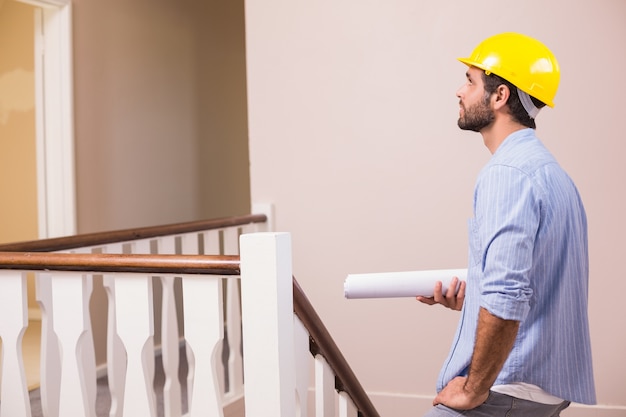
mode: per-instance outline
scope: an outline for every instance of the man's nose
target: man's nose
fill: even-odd
[[[455,92],[457,98],[462,98],[462,93],[464,89],[464,85],[460,87],[456,92],[456,94]]]

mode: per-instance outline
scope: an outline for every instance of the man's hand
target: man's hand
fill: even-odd
[[[519,328],[520,322],[513,320],[505,320],[493,315],[486,309],[481,307],[479,313],[475,345],[467,377],[457,377],[451,380],[436,397],[433,404],[441,404],[459,410],[465,410],[477,407],[487,400],[489,391],[513,347]]]
[[[489,395],[489,391],[480,393],[473,392],[467,385],[467,377],[456,377],[449,382],[444,388],[435,398],[433,402],[433,405],[441,404],[457,410],[469,410],[478,407],[486,401]]]
[[[448,308],[459,311],[462,309],[465,296],[466,281],[461,281],[460,283],[458,292],[455,291],[459,282],[458,277],[453,277],[444,296],[442,289],[442,282],[438,281],[435,285],[433,297],[427,297],[419,296],[415,298],[421,302],[429,305],[440,304]]]

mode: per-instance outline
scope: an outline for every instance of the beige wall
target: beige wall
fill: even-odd
[[[37,189],[35,139],[34,20],[34,7],[13,1],[0,2],[0,202],[0,242],[9,242],[38,239],[37,203]]]
[[[294,273],[383,415],[400,417],[421,415],[432,399],[436,377],[449,346],[458,314],[405,299],[347,301],[343,297],[343,282],[347,273],[464,267],[466,263],[466,222],[470,215],[475,174],[490,157],[479,135],[458,131],[456,90],[464,81],[465,67],[454,58],[468,54],[481,39],[501,31],[519,31],[540,38],[554,50],[562,65],[562,81],[554,109],[545,109],[538,118],[538,133],[578,184],[588,210],[591,259],[590,309],[598,398],[603,407],[591,411],[574,407],[564,415],[624,416],[626,377],[624,311],[620,299],[626,288],[619,262],[624,252],[626,197],[624,190],[626,144],[622,136],[626,89],[626,53],[626,2],[619,0],[493,2],[407,1],[400,0],[287,2],[274,0],[246,0],[246,14],[251,175],[251,194],[253,202],[274,202],[277,229],[293,233]]]
[[[79,232],[86,232],[153,225],[250,212],[245,89],[245,53],[242,2],[141,0],[129,2],[121,0],[103,1],[75,0],[74,5],[74,49],[78,226]],[[219,23],[227,19],[229,25]]]

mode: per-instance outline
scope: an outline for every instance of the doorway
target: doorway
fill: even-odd
[[[7,10],[18,14],[31,33],[27,34],[22,30],[20,36],[24,37],[21,44],[13,43],[14,32],[4,33],[5,42],[13,45],[13,49],[18,49],[17,53],[28,54],[32,57],[28,70],[14,64],[12,68],[11,80],[29,81],[12,85],[12,95],[24,100],[13,105],[13,111],[6,112],[4,116],[20,116],[25,105],[32,111],[34,93],[35,175],[36,181],[37,235],[32,238],[46,238],[70,235],[76,233],[74,165],[73,109],[72,90],[73,78],[72,73],[71,0],[0,0],[0,11]],[[12,173],[11,180],[19,186],[20,178]],[[3,47],[0,51],[0,63],[7,50]],[[25,85],[27,90],[20,91],[14,88],[18,85]],[[12,31],[15,25],[8,24],[7,28]]]
[[[36,189],[37,235],[31,238],[59,237],[76,233],[74,165],[71,34],[71,0],[0,0],[0,12],[11,13],[20,19],[27,28],[21,28],[10,19],[4,19],[2,37],[5,44],[0,50],[0,64],[8,52],[21,61],[0,67],[0,88],[4,88],[0,102],[0,127],[3,121],[20,119],[20,125],[28,126],[30,138],[34,130],[35,140],[34,146]],[[6,175],[12,183],[12,188],[1,188],[4,201],[8,195],[17,195],[22,188],[21,179],[14,171]],[[8,155],[6,141],[1,139],[14,134],[5,129],[0,138],[2,152]],[[9,227],[0,227],[0,232],[6,235],[3,241],[14,241],[13,231],[8,235]],[[12,96],[12,104],[4,105],[8,96]],[[23,195],[33,196],[31,191],[22,191]],[[14,42],[17,33],[20,37],[20,42]],[[31,121],[24,122],[28,112]],[[7,216],[16,224],[14,215]],[[30,174],[26,181],[33,183]],[[31,119],[34,110],[34,126]],[[20,160],[13,160],[18,165]],[[23,229],[21,223],[18,228]]]
[[[75,216],[72,88],[71,57],[71,8],[69,0],[0,0],[0,194],[2,198],[0,208],[0,243],[70,235],[75,233]],[[39,363],[40,315],[38,305],[35,299],[34,281],[28,280],[29,327],[24,337],[23,347],[30,389],[38,383]]]

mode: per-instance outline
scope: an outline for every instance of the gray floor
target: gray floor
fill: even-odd
[[[111,402],[107,378],[104,377],[97,380],[96,413],[97,417],[109,417]],[[163,404],[163,391],[164,377],[161,358],[157,357],[155,361],[155,379],[154,384],[157,402],[157,417],[164,417]],[[180,354],[179,380],[181,381],[182,396],[182,406],[183,414],[187,413],[188,408],[187,403],[186,383],[187,367],[186,357],[184,348],[182,348]],[[33,417],[44,417],[41,407],[40,389],[30,391],[31,412]],[[60,416],[64,417],[70,416]]]

